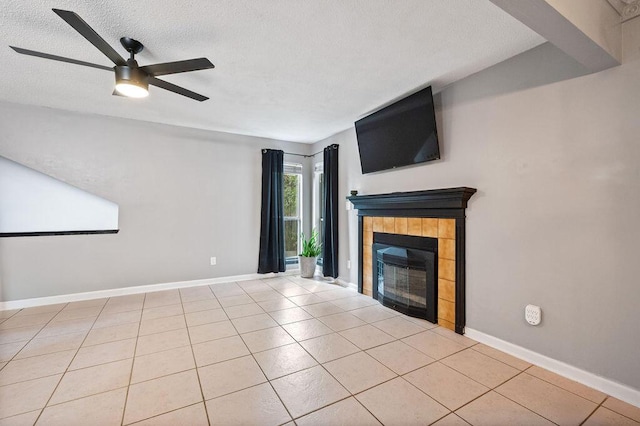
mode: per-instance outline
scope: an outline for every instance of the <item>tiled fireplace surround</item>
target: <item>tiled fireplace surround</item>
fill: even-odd
[[[437,312],[438,324],[455,331],[460,334],[464,334],[465,318],[465,210],[469,199],[477,190],[473,188],[461,187],[455,188],[347,197],[358,210],[359,260],[358,291],[366,295],[372,295],[373,255],[372,251],[374,232],[437,238],[438,242],[438,301]]]

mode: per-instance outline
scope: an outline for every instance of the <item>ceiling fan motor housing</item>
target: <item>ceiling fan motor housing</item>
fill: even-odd
[[[122,66],[115,66],[115,72],[116,84],[128,82],[137,86],[144,87],[148,89],[148,75],[143,71],[136,67],[132,67],[128,65],[124,65]]]

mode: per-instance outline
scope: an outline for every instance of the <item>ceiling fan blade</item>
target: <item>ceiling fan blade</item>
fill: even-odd
[[[126,65],[126,61],[99,35],[78,15],[75,12],[57,9],[54,8],[53,11],[64,20],[111,60],[115,65]]]
[[[100,69],[108,71],[113,71],[113,68],[101,65],[73,59],[31,50],[10,46],[12,49],[18,53],[38,57],[53,60],[84,66]]]
[[[148,83],[157,87],[179,94],[201,102],[207,100],[209,98],[176,85],[153,77],[149,77]]]
[[[139,68],[141,69],[151,76],[156,76],[179,73],[214,68],[214,65],[206,58],[197,58],[195,59],[147,65]]]

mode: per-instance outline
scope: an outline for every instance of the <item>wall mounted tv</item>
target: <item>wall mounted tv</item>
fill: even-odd
[[[364,174],[435,160],[440,158],[432,91],[430,86],[422,90],[396,102],[366,117],[359,120],[355,123],[362,170]]]

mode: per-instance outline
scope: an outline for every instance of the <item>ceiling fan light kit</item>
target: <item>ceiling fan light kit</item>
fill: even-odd
[[[137,68],[133,68],[128,66],[115,66],[115,75],[116,81],[115,90],[120,94],[127,97],[138,98],[147,97],[149,93],[148,90],[148,76],[143,72]]]
[[[142,43],[129,37],[121,37],[120,42],[130,55],[128,61],[123,58],[75,12],[57,9],[51,9],[60,17],[105,55],[116,65],[112,68],[65,57],[9,46],[17,53],[110,71],[115,71],[115,94],[133,98],[143,98],[149,95],[148,85],[152,85],[201,102],[210,98],[157,78],[160,75],[173,74],[214,68],[213,64],[206,58],[201,58],[149,65],[140,67],[134,57],[138,53],[142,51],[144,47]]]

